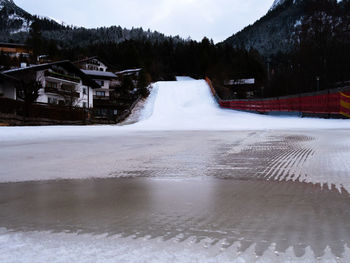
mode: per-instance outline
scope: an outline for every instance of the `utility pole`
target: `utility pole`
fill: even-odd
[[[317,91],[319,91],[320,85],[319,86],[320,82],[320,77],[318,76],[316,77],[317,85]]]

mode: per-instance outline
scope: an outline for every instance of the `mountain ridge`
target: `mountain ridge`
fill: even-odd
[[[253,24],[246,27],[222,42],[225,44],[231,45],[237,48],[251,49],[255,49],[265,56],[269,56],[277,53],[281,51],[290,51],[293,46],[293,36],[295,33],[295,28],[301,20],[304,15],[304,11],[300,4],[302,0],[297,1],[295,0],[275,0],[271,8],[268,13]]]
[[[0,42],[19,42],[23,43],[27,40],[31,24],[34,22],[38,23],[44,38],[48,40],[54,40],[62,47],[86,46],[103,42],[104,43],[120,43],[129,40],[144,40],[146,39],[153,42],[171,40],[175,42],[183,42],[184,40],[178,36],[174,36],[170,37],[156,31],[147,30],[147,32],[141,28],[126,29],[119,26],[104,27],[89,29],[82,27],[75,27],[57,23],[56,20],[46,17],[41,17],[31,14],[19,7],[11,0],[0,0]]]
[[[236,48],[243,48],[247,50],[254,49],[264,56],[269,57],[278,54],[279,52],[288,53],[294,49],[298,43],[298,34],[302,25],[309,24],[313,20],[318,20],[322,25],[322,16],[327,17],[332,20],[337,20],[342,19],[339,14],[342,8],[347,8],[346,6],[350,4],[350,0],[275,0],[268,13],[253,24],[246,27],[237,33],[228,38],[221,43],[232,46]],[[337,9],[338,7],[338,11],[333,11]]]

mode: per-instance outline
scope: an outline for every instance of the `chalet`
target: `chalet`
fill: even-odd
[[[88,58],[84,59],[74,62],[74,64],[78,66],[80,68],[85,70],[100,71],[106,72],[108,68],[107,63],[103,62],[99,58],[95,56],[95,57]]]
[[[37,65],[9,70],[2,72],[8,76],[14,77],[24,83],[31,78],[41,83],[42,88],[39,91],[39,95],[37,102],[42,103],[55,104],[88,108],[93,108],[93,97],[94,89],[100,88],[100,86],[81,70],[68,61],[57,62]]]
[[[94,95],[94,96],[101,97],[105,97],[109,98],[110,96],[110,92],[114,91],[113,90],[112,87],[112,83],[117,77],[114,73],[107,71],[108,67],[106,63],[102,62],[98,57],[91,57],[93,58],[89,58],[75,62],[73,63],[78,66],[82,71],[93,79],[100,85],[100,88],[95,90]]]
[[[103,62],[97,57],[89,58],[74,62],[74,64],[81,68],[82,72],[83,72],[99,84],[99,88],[95,89],[93,92],[94,107],[95,117],[101,118],[114,119],[118,112],[114,98],[114,94],[117,83],[117,76],[113,72],[107,71],[108,67],[107,63]]]
[[[0,53],[13,57],[29,57],[32,53],[32,52],[28,47],[27,45],[23,44],[5,43],[0,43]]]
[[[10,76],[5,75],[0,73],[0,98],[7,98],[11,99],[16,100],[17,96],[16,91],[16,86],[18,82],[18,80]]]
[[[121,85],[122,82],[124,77],[128,77],[132,79],[135,87],[137,86],[138,79],[141,71],[144,70],[141,68],[137,68],[139,69],[128,69],[121,71],[115,72],[116,77],[117,75],[117,81],[116,79],[115,85]]]
[[[256,84],[257,84],[255,79],[253,78],[249,78],[247,79],[238,79],[228,80],[224,81],[224,86],[229,87],[232,91],[235,97],[242,99],[249,98],[251,98],[255,96],[259,89]]]

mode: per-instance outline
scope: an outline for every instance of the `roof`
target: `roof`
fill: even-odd
[[[4,47],[20,47],[27,48],[29,47],[25,44],[14,43],[10,43],[0,42],[0,46],[2,47],[6,46]]]
[[[114,73],[110,72],[106,71],[108,72],[101,71],[89,70],[83,70],[81,71],[88,75],[94,78],[102,79],[106,79],[117,78],[117,77]]]
[[[9,70],[4,71],[1,73],[6,74],[14,74],[20,72],[29,71],[27,70],[39,71],[47,69],[51,67],[51,66],[58,65],[62,65],[68,63],[70,63],[70,61],[66,60],[65,61],[61,61],[49,63],[46,63],[37,65],[33,65],[21,68],[17,68]]]
[[[82,79],[84,85],[90,86],[90,87],[94,88],[98,88],[100,87],[97,83],[81,70],[74,65],[68,60],[63,60],[65,61],[60,61],[51,63],[47,63],[43,64],[29,66],[24,68],[18,68],[5,71],[1,72],[4,74],[12,76],[17,76],[15,75],[20,74],[27,71],[39,71],[48,69],[52,67],[53,66],[61,66],[69,71],[73,72],[74,73]]]
[[[225,81],[225,85],[251,85],[255,84],[255,79],[253,78],[249,78],[251,79],[238,79]]]
[[[101,61],[103,63],[97,56],[93,56],[95,57],[91,57],[83,59],[76,61],[73,62],[73,64],[77,64],[89,61],[95,59]]]
[[[10,76],[0,73],[0,80],[16,81],[19,81],[17,79],[11,76]]]
[[[116,75],[120,75],[134,73],[140,72],[142,69],[143,68],[140,68],[136,69],[129,69],[121,71],[115,73]]]
[[[113,65],[112,65],[104,60],[99,58],[98,56],[95,56],[91,57],[83,59],[76,61],[73,62],[74,65],[75,63],[75,65],[90,61],[95,59],[96,60],[100,61],[103,64],[109,68],[117,68]]]

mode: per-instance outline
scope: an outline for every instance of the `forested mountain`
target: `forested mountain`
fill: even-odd
[[[293,38],[296,26],[299,24],[301,19],[305,14],[301,1],[289,0],[276,0],[268,13],[252,25],[248,26],[241,31],[224,41],[224,43],[231,45],[235,47],[240,47],[248,49],[253,48],[257,50],[262,54],[267,56],[272,54],[276,54],[280,51],[291,51],[293,44]]]
[[[33,20],[33,16],[28,13],[22,9],[16,6],[12,0],[0,0],[0,35],[1,41],[8,40],[10,35],[22,31],[28,31],[30,25]]]
[[[304,14],[296,26],[293,33],[293,42],[289,50],[284,50],[269,56],[267,60],[271,69],[267,95],[275,96],[320,90],[339,87],[349,85],[350,77],[350,0],[344,0],[340,2],[333,0],[304,0],[298,4],[302,9]]]
[[[67,59],[75,60],[90,56],[98,56],[117,69],[134,68],[142,67],[151,74],[153,80],[166,79],[173,79],[176,74],[190,75],[195,77],[214,76],[218,75],[222,78],[235,76],[239,77],[254,76],[260,79],[264,76],[263,64],[257,52],[237,49],[227,46],[215,46],[212,40],[205,38],[200,42],[189,40],[184,40],[179,37],[169,37],[157,32],[145,31],[139,28],[134,28],[130,30],[115,26],[107,28],[88,29],[62,25],[50,19],[37,17],[30,14],[18,7],[11,0],[0,0],[2,4],[2,19],[4,26],[0,28],[2,33],[0,41],[11,41],[23,43],[27,43],[34,52],[33,60],[28,62],[36,63],[36,55],[48,55],[50,59],[55,60]],[[15,66],[19,61],[8,62],[6,57],[0,57],[0,62],[6,67]]]
[[[88,29],[81,27],[68,26],[62,25],[49,18],[35,16],[30,14],[19,7],[11,0],[0,0],[0,42],[18,42],[23,43],[27,40],[31,24],[36,21],[43,37],[47,40],[53,40],[62,48],[71,48],[77,46],[86,46],[103,42],[106,43],[120,43],[127,40],[142,40],[146,39],[152,42],[163,41],[170,39],[170,38],[161,33],[155,31],[155,32],[149,30],[145,31],[141,28],[124,29],[119,26],[105,27],[94,29]],[[171,37],[172,41],[180,42],[183,41],[180,37]]]
[[[0,41],[11,41],[27,43],[34,53],[30,61],[25,58],[15,58],[11,61],[0,53],[0,64],[5,68],[18,66],[20,62],[37,63],[37,55],[47,55],[51,61],[66,59],[75,60],[90,56],[98,56],[118,70],[143,67],[151,76],[153,81],[174,79],[174,75],[187,75],[200,78],[208,76],[220,83],[228,79],[255,78],[264,91],[263,96],[278,96],[334,87],[350,80],[350,0],[344,0],[339,3],[335,0],[276,0],[267,15],[222,43],[216,45],[206,37],[200,42],[173,37],[167,37],[160,33],[135,29],[127,30],[117,26],[106,28],[88,29],[62,25],[50,19],[35,17],[19,8],[11,0],[0,0],[1,31]]]
[[[248,26],[241,31],[224,41],[224,43],[231,45],[234,47],[241,47],[247,49],[253,48],[257,50],[264,56],[268,56],[282,52],[291,52],[298,43],[298,32],[300,31],[300,27],[309,20],[313,20],[312,16],[317,18],[322,14],[330,19],[335,20],[343,19],[342,17],[344,12],[341,10],[348,10],[349,0],[341,0],[339,4],[337,0],[275,0],[271,9],[267,14],[252,25]]]

